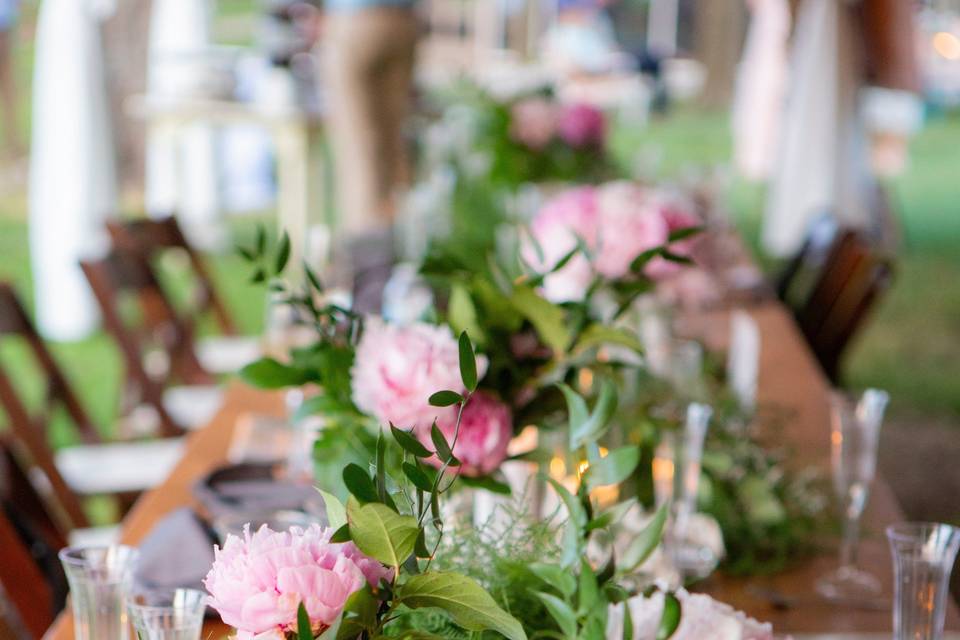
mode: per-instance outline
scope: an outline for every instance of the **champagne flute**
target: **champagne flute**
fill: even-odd
[[[830,396],[831,422],[832,473],[835,493],[841,509],[843,532],[840,555],[840,566],[832,572],[820,578],[816,585],[817,591],[829,600],[854,604],[873,600],[880,594],[881,588],[877,578],[857,566],[860,520],[868,500],[870,487],[875,475],[879,433],[889,396],[884,390],[867,389],[858,402],[836,391]]]

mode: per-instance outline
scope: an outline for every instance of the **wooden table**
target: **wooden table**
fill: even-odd
[[[762,341],[758,402],[788,409],[792,416],[784,428],[784,439],[796,449],[795,463],[825,467],[829,459],[828,385],[787,311],[777,303],[765,303],[749,310],[759,325]],[[797,568],[769,578],[735,579],[719,576],[710,579],[704,589],[711,594],[759,619],[772,622],[778,633],[811,633],[882,632],[891,630],[890,608],[872,611],[839,606],[816,599],[813,587],[815,579],[836,566],[837,554],[828,554],[803,563]],[[277,396],[234,385],[228,390],[225,405],[208,427],[190,437],[185,456],[164,484],[143,496],[124,521],[122,541],[136,545],[159,519],[179,506],[193,504],[189,489],[198,477],[224,462],[236,421],[244,412],[278,413],[281,405]],[[864,537],[860,550],[861,565],[880,577],[886,593],[892,593],[891,560],[883,532],[886,525],[904,519],[889,487],[881,480],[876,481],[864,521]],[[713,347],[722,348],[727,336],[728,314],[720,310],[689,319],[687,327]],[[54,640],[68,640],[73,637],[69,613],[63,613],[45,637]],[[775,608],[767,598],[757,595],[759,589],[779,592],[784,598],[796,600],[794,606],[785,610]],[[947,621],[947,629],[960,630],[960,617],[951,601]],[[203,638],[216,638],[227,631],[221,624],[207,624]]]

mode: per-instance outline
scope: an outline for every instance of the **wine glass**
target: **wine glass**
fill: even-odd
[[[857,401],[836,391],[830,396],[831,422],[831,458],[834,489],[841,511],[843,530],[839,568],[817,580],[817,592],[829,600],[852,603],[870,601],[880,594],[881,588],[877,578],[857,566],[860,520],[869,497],[869,490],[875,474],[879,433],[889,396],[885,391],[868,388]]]

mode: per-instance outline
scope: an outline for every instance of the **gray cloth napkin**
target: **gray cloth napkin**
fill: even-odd
[[[272,465],[246,463],[223,467],[212,472],[194,486],[194,495],[214,519],[220,518],[253,517],[271,512],[287,510],[318,514],[323,512],[322,498],[312,486],[274,479]]]
[[[135,586],[139,589],[193,588],[203,590],[202,582],[214,560],[213,546],[217,541],[213,533],[191,509],[184,507],[172,512],[158,522],[139,546],[140,556],[134,578]]]

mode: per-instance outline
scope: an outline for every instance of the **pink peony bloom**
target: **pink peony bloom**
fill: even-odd
[[[581,103],[566,106],[561,109],[557,126],[560,138],[573,148],[580,149],[592,147],[600,148],[604,145],[606,129],[606,120],[603,112],[595,107]]]
[[[538,96],[521,100],[511,106],[510,136],[516,141],[535,151],[543,150],[554,138],[557,132],[557,116],[555,106],[545,99]]]
[[[592,187],[576,187],[562,192],[549,200],[537,214],[530,227],[531,237],[526,239],[521,250],[522,258],[537,271],[549,271],[567,254],[576,247],[579,236],[591,251],[596,244],[597,228],[597,205],[596,190]],[[593,271],[587,257],[581,253],[574,256],[561,270],[546,277],[543,286],[543,295],[554,303],[582,300],[593,278]]]
[[[659,194],[653,197],[653,204],[658,210],[660,215],[666,222],[668,233],[702,225],[702,220],[696,215],[692,204],[676,196]],[[648,275],[656,279],[662,279],[676,274],[681,271],[682,265],[657,258],[648,266]],[[700,236],[693,236],[686,239],[671,243],[669,248],[672,253],[689,258],[695,258],[695,250],[700,241]]]
[[[474,477],[487,475],[496,470],[507,456],[507,448],[513,432],[512,416],[509,408],[493,396],[482,391],[473,394],[464,409],[456,442],[453,450],[454,454],[461,463],[463,476]],[[446,418],[436,423],[448,442],[452,442],[456,431],[456,414],[450,419]],[[432,448],[429,427],[418,429],[418,438]],[[434,456],[427,461],[438,467],[442,463]]]
[[[714,640],[774,640],[771,624],[759,622],[732,608],[705,595],[690,593],[681,588],[675,594],[681,603],[682,613],[679,625],[671,640],[703,640],[707,638]],[[636,596],[627,602],[631,613],[635,639],[654,638],[661,618],[664,598],[663,593],[656,593],[650,597]],[[622,638],[623,612],[622,606],[611,607],[606,638]]]
[[[357,347],[354,366],[351,371],[354,401],[358,408],[376,418],[385,428],[391,422],[399,428],[430,427],[434,419],[449,419],[455,408],[437,408],[429,405],[429,397],[435,392],[448,389],[460,392],[464,390],[460,376],[458,344],[449,327],[418,323],[401,326],[391,325],[371,316],[366,322],[363,335]],[[485,357],[477,356],[478,375],[482,379],[487,363]]]
[[[236,629],[238,640],[265,640],[269,638],[282,638],[285,631],[296,629],[297,610],[302,601],[316,630],[333,625],[341,613],[346,599],[366,582],[373,586],[392,575],[388,569],[360,552],[352,543],[330,544],[331,529],[313,525],[305,529],[294,527],[285,532],[274,532],[265,525],[252,534],[248,526],[242,536],[229,535],[222,548],[215,547],[215,560],[203,583],[210,594],[209,604],[219,612],[224,623]]]
[[[599,236],[596,263],[596,270],[609,278],[619,278],[627,275],[631,264],[642,253],[667,243],[668,227],[648,190],[634,183],[622,181],[605,184],[598,190]],[[648,268],[647,275],[651,275]]]

